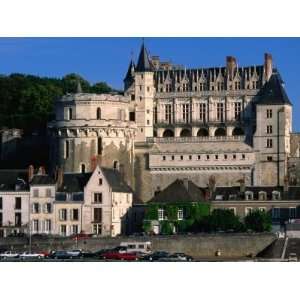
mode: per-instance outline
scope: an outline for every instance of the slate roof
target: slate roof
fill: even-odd
[[[205,201],[205,193],[204,189],[200,188],[191,181],[188,180],[185,185],[184,180],[177,179],[163,190],[154,196],[149,202],[152,203],[179,203],[194,202]]]
[[[55,184],[55,182],[54,178],[48,175],[34,175],[33,179],[31,180],[30,185],[51,185]]]
[[[58,188],[57,192],[76,193],[85,191],[84,190],[84,186],[86,185],[92,174],[93,173],[64,173],[63,182],[62,186]]]
[[[133,79],[133,75],[134,75],[132,71],[135,69],[135,65],[133,61],[134,60],[131,60],[129,65],[127,73],[124,79],[124,81],[127,80]]]
[[[285,104],[292,105],[289,99],[283,86],[283,81],[281,78],[280,74],[275,71],[267,82],[266,82],[257,95],[259,99],[257,103],[259,105],[280,105]]]
[[[109,184],[111,187],[113,192],[120,192],[127,193],[131,193],[133,192],[132,190],[122,178],[120,172],[114,169],[104,168],[102,167],[100,168]]]
[[[153,71],[153,67],[150,61],[148,53],[146,48],[145,47],[145,46],[143,42],[139,56],[138,61],[136,68],[136,71],[140,72],[149,71]]]
[[[27,174],[27,170],[0,170],[0,191],[15,191],[16,189],[16,183],[19,188],[18,190],[29,190],[29,187],[27,183],[27,179],[28,175]]]

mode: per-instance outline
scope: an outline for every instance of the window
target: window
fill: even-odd
[[[118,170],[119,168],[119,162],[118,161],[114,161],[113,164],[113,169]]]
[[[21,197],[16,197],[15,200],[15,209],[21,209]]]
[[[72,225],[71,230],[72,228],[72,234],[78,234],[79,230],[78,229],[78,225]]]
[[[100,155],[102,154],[102,138],[100,137],[98,137],[97,142],[97,154]]]
[[[181,154],[180,159],[181,160],[183,160],[183,156]]]
[[[46,203],[44,209],[46,214],[47,213],[51,213],[52,211],[52,204],[50,203]]]
[[[266,212],[266,207],[259,207],[259,211],[264,212]]]
[[[296,208],[295,207],[291,207],[290,209],[289,207],[289,216],[291,219],[295,219],[296,217]]]
[[[242,160],[245,160],[245,154],[242,154]]]
[[[97,109],[96,115],[96,119],[99,120],[101,119],[101,109],[99,106]]]
[[[227,160],[227,154],[224,154],[224,159]]]
[[[134,122],[135,120],[135,112],[129,112],[129,120]]]
[[[224,120],[224,104],[222,103],[217,103],[217,121],[223,122]]]
[[[102,221],[102,208],[94,208],[94,222],[99,223],[103,222]]]
[[[280,218],[280,208],[272,208],[272,218],[276,218],[274,219]]]
[[[73,221],[78,221],[79,219],[79,209],[72,209],[71,212],[71,217]]]
[[[258,197],[259,195],[259,200],[262,201],[268,200],[267,199],[267,193],[263,191],[260,191]]]
[[[33,197],[39,197],[39,190],[38,189],[34,189],[33,192]]]
[[[184,218],[183,213],[183,209],[178,209],[178,211],[177,216],[178,220],[183,220],[183,216]]]
[[[1,211],[0,216],[0,227],[4,226],[3,225],[3,215]],[[1,237],[2,237],[4,236],[0,236]]]
[[[33,202],[32,209],[32,213],[39,213],[40,209],[39,203],[35,202],[34,204]]]
[[[62,236],[66,236],[67,234],[67,226],[65,225],[60,225],[60,233]]]
[[[239,102],[235,102],[234,105],[234,116],[235,120],[240,120],[241,118],[241,103]]]
[[[148,119],[147,121],[147,125],[150,125],[150,121]]]
[[[151,87],[147,86],[147,92],[150,92],[150,88]]]
[[[67,219],[67,209],[60,209],[59,212],[59,220],[62,221],[66,221]]]
[[[157,107],[154,107],[154,124],[158,123],[157,122]]]
[[[253,192],[249,191],[247,191],[246,190],[245,195],[246,200],[253,200]]]
[[[166,156],[162,156],[162,159],[165,160],[166,160]]]
[[[51,197],[51,190],[52,189],[48,188],[46,190],[46,197]]]
[[[85,168],[86,170],[85,164],[81,164],[80,167],[80,171],[81,173],[85,173]]]
[[[189,155],[189,160],[192,160],[192,155]]]
[[[273,161],[272,156],[267,156],[267,161],[272,161],[272,159]]]
[[[267,109],[267,117],[268,119],[272,118],[272,109]]]
[[[33,220],[33,232],[38,233],[39,231],[39,220],[35,220],[37,219]]]
[[[246,216],[252,212],[253,208],[251,207],[246,207],[245,210],[245,214]]]
[[[15,226],[20,227],[22,225],[21,218],[21,213],[19,212],[17,213],[15,213]]]
[[[164,210],[162,209],[158,209],[158,219],[159,221],[164,220]]]
[[[70,147],[68,139],[66,142],[65,140],[65,154],[64,152],[65,156],[65,159],[68,159],[69,157],[69,149]]]
[[[267,134],[272,134],[273,130],[272,129],[272,125],[267,125]]]
[[[0,209],[4,208],[3,207],[3,200],[1,196],[0,198]]]
[[[168,105],[165,105],[165,120],[169,125],[172,121],[172,106],[170,104],[166,104]]]
[[[176,158],[172,155],[171,158],[173,160]]]
[[[272,148],[273,146],[273,140],[271,139],[267,139],[267,148]]]
[[[235,215],[236,215],[236,208],[234,207],[230,207],[229,210],[230,211]],[[236,196],[235,194],[234,196]]]
[[[131,101],[134,101],[135,99],[135,95],[131,95]]]
[[[200,103],[200,108],[199,106],[200,110],[199,115],[199,120],[202,122],[206,122],[206,104],[204,103]]]
[[[68,119],[71,120],[73,119],[73,113],[72,108],[69,108],[68,111]]]
[[[199,156],[198,154],[198,160],[202,159],[201,158],[200,154]]]
[[[101,178],[99,178],[99,185],[102,185],[103,183],[103,179]]]
[[[276,191],[273,191],[272,194],[272,200],[280,200],[280,192]]]
[[[45,221],[45,231],[47,232],[51,232],[51,221],[52,220],[48,219],[46,220]]]
[[[102,233],[102,228],[101,224],[94,224],[93,227],[93,233],[96,235],[101,235]]]
[[[188,123],[189,121],[189,104],[183,104],[182,107],[182,115],[183,121],[184,123]]]
[[[218,160],[218,155],[215,155],[215,159]]]
[[[233,154],[233,158],[235,161],[236,157],[236,154]]]
[[[102,193],[94,193],[94,203],[101,204],[102,202]]]
[[[210,158],[210,156],[208,155],[206,155],[207,160],[211,159]]]

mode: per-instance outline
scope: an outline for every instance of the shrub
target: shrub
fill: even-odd
[[[160,233],[164,235],[169,235],[173,234],[173,229],[174,225],[168,221],[161,221],[160,224]]]
[[[255,232],[267,232],[271,230],[271,226],[272,222],[270,214],[264,211],[256,210],[254,210],[249,213],[245,218],[245,225],[248,230],[251,230]]]

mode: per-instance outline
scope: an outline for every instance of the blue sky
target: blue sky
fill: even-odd
[[[42,76],[60,77],[72,72],[78,73],[91,82],[105,81],[116,88],[122,88],[122,81],[127,69],[132,52],[135,59],[137,58],[141,43],[141,38],[0,38],[0,74],[8,74],[17,72]],[[273,56],[274,63],[279,70],[285,82],[287,92],[293,104],[294,118],[293,130],[300,131],[300,120],[297,116],[300,110],[299,100],[300,96],[299,72],[300,68],[300,38],[146,38],[145,43],[151,55],[159,55],[162,60],[170,60],[175,63],[184,65],[188,67],[196,67],[223,66],[227,55],[236,56],[239,66],[263,64],[263,56],[265,52],[270,52]]]

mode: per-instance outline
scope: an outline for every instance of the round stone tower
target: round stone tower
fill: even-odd
[[[98,163],[103,167],[115,168],[120,170],[124,175],[125,180],[131,185],[133,184],[134,142],[134,137],[136,133],[136,126],[134,122],[129,121],[128,103],[130,100],[126,97],[119,95],[78,93],[74,94],[67,94],[57,101],[55,107],[55,113],[56,119],[49,124],[48,128],[51,141],[50,162],[50,166],[53,170],[58,167],[63,168],[64,172],[91,172]]]

